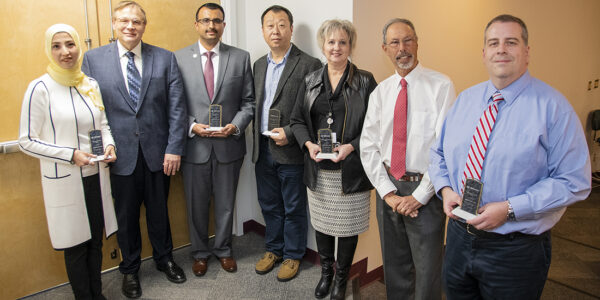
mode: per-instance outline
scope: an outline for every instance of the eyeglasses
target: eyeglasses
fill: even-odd
[[[401,43],[405,46],[409,46],[417,39],[414,37],[406,37],[408,38],[404,38],[402,41],[398,40],[393,40],[390,42],[385,44],[393,48],[398,48]]]
[[[216,18],[212,19],[206,18],[202,18],[204,19],[199,19],[195,21],[198,22],[206,26],[210,24],[211,22],[215,25],[219,25],[223,23],[224,20],[222,19]]]
[[[142,26],[145,22],[145,21],[138,19],[131,19],[123,18],[119,18],[115,21],[121,26],[128,26],[131,22],[134,27],[138,27]]]

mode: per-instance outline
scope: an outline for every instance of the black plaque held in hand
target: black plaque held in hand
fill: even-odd
[[[90,142],[91,146],[91,150],[92,154],[99,156],[104,154],[104,150],[102,136],[101,130],[91,130],[89,133]]]
[[[461,208],[462,210],[471,214],[476,215],[478,210],[482,192],[483,183],[479,180],[468,178],[465,183],[463,196]]]
[[[219,128],[217,127],[222,127],[222,106],[218,104],[211,104],[209,108],[209,126]]]
[[[332,133],[331,129],[319,129],[318,132],[318,136],[319,142],[321,149],[321,153],[333,153],[333,146]]]
[[[275,109],[271,109],[269,110],[268,121],[268,130],[270,131],[274,129],[274,128],[278,128],[281,127],[280,122],[281,118],[281,114],[279,110]]]
[[[465,220],[469,220],[475,218],[479,207],[482,194],[483,183],[481,181],[474,179],[470,178],[466,180],[464,188],[463,193],[462,205],[453,209],[452,214],[453,214]]]

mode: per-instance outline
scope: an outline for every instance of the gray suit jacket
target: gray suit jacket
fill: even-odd
[[[240,135],[233,135],[226,138],[207,138],[194,135],[192,138],[188,138],[185,155],[183,161],[196,164],[206,163],[209,159],[212,151],[216,154],[217,161],[225,163],[230,162],[243,158],[246,152],[245,137],[244,131],[253,117],[254,109],[254,96],[253,81],[249,53],[245,51],[225,44],[221,42],[219,50],[219,65],[213,100],[212,104],[218,104],[222,106],[222,126],[230,123],[236,125],[240,131]],[[187,97],[188,117],[187,132],[192,123],[209,124],[209,106],[211,102],[204,82],[203,69],[198,42],[180,50],[175,53],[183,78],[184,86]]]
[[[304,94],[298,92],[304,84],[304,77],[309,73],[322,67],[322,63],[317,59],[308,55],[292,44],[290,52],[280,78],[272,104],[270,109],[276,109],[280,111],[281,117],[280,124],[284,131],[289,143],[284,146],[277,146],[271,138],[269,144],[269,149],[275,161],[281,164],[303,164],[303,153],[297,145],[292,131],[289,125],[292,111],[296,101],[303,101]],[[254,64],[254,85],[257,102],[253,128],[254,139],[252,160],[255,164],[259,156],[259,139],[261,132],[261,120],[264,101],[265,83],[268,62],[266,55],[257,60]]]
[[[183,155],[185,146],[186,126],[186,116],[185,95],[183,89],[183,84],[174,54],[167,50],[147,44],[142,43],[142,57],[143,69],[140,100],[135,108],[127,90],[119,59],[117,42],[93,49],[85,53],[82,65],[83,72],[96,80],[99,84],[108,119],[116,145],[118,158],[116,162],[112,165],[111,172],[118,175],[132,175],[136,165],[140,146],[146,162],[151,172],[162,171],[165,153],[179,155]]]

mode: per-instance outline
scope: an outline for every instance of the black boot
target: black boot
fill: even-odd
[[[326,297],[329,293],[332,281],[334,274],[333,264],[334,260],[333,257],[328,257],[320,254],[320,261],[322,269],[321,277],[315,289],[315,297],[319,299]]]
[[[338,238],[338,247],[337,256],[336,271],[332,290],[330,299],[335,300],[341,300],[345,299],[345,294],[347,285],[347,281],[354,254],[357,244],[358,236],[352,236],[350,237],[342,237]]]
[[[329,293],[334,273],[333,265],[334,261],[335,237],[316,231],[315,233],[322,271],[321,277],[315,289],[315,297],[319,299],[326,297]]]

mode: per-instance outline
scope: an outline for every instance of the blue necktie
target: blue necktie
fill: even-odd
[[[140,95],[141,83],[141,77],[139,72],[134,63],[134,58],[135,54],[132,52],[127,52],[126,54],[129,59],[127,65],[127,78],[129,89],[129,94],[137,110],[137,106],[139,99]]]

